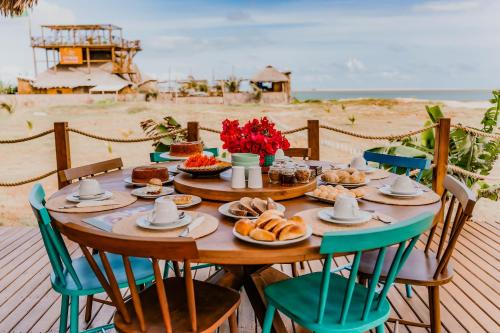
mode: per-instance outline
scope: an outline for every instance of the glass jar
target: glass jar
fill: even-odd
[[[291,163],[287,163],[283,169],[282,167],[281,174],[281,185],[284,186],[292,186],[296,183],[295,174],[295,166]]]
[[[311,175],[311,171],[309,167],[305,164],[298,164],[296,167],[295,172],[295,176],[297,183],[308,183],[310,179]]]
[[[269,168],[268,175],[270,184],[279,184],[281,181],[281,174],[282,166],[280,162],[275,161]]]

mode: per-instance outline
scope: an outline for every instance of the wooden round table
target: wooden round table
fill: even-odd
[[[270,267],[270,265],[312,260],[321,258],[319,251],[321,238],[314,235],[309,239],[297,244],[285,247],[273,248],[257,246],[236,239],[232,234],[232,230],[235,220],[225,217],[218,212],[219,202],[204,200],[201,204],[185,209],[191,211],[203,212],[219,218],[220,223],[216,232],[196,240],[200,258],[198,262],[203,262],[221,265],[226,268],[208,279],[212,282],[238,289],[244,286],[258,319],[262,323],[265,310],[265,305],[262,291],[266,284],[288,278],[285,274]],[[360,208],[366,210],[375,210],[401,220],[410,218],[424,212],[438,213],[441,202],[422,206],[393,206],[360,200]],[[129,206],[106,212],[92,213],[67,213],[49,212],[56,224],[72,222],[90,228],[94,227],[82,221],[82,219],[113,212],[151,204],[152,200],[139,199]],[[124,169],[96,176],[104,189],[112,191],[129,191],[134,188],[128,186],[123,179],[131,175],[131,169]],[[310,208],[326,207],[330,205],[305,197],[281,201],[286,208],[287,217]],[[77,184],[72,184],[55,193],[53,196],[66,195],[76,190]],[[285,327],[277,315],[273,326],[276,332],[286,332]],[[391,182],[387,178],[369,183],[373,185]]]

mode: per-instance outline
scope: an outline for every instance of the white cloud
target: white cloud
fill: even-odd
[[[366,67],[363,62],[356,58],[349,58],[347,62],[346,61],[346,65],[349,71],[354,73],[355,72],[361,72],[365,70],[366,68]]]
[[[464,11],[472,9],[479,7],[479,2],[475,1],[428,1],[430,2],[425,2],[421,4],[413,6],[413,9],[417,11],[442,12],[453,12]]]
[[[32,22],[32,24],[35,28],[37,25],[48,24],[71,24],[76,23],[76,16],[74,12],[70,9],[47,1],[40,1],[38,5],[34,7],[33,11],[30,15]]]

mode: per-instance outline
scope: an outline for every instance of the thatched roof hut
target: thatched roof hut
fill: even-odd
[[[4,16],[10,16],[21,15],[25,10],[34,6],[38,1],[39,0],[0,0],[0,14]]]
[[[289,77],[272,66],[268,64],[268,66],[259,72],[254,75],[251,80],[251,82],[287,82],[289,81]]]
[[[263,95],[263,99],[271,100],[275,103],[289,103],[291,96],[291,72],[281,72],[269,64],[268,66],[254,75],[250,81]]]

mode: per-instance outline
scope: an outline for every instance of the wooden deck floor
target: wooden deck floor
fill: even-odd
[[[455,275],[452,283],[445,285],[441,292],[442,304],[441,308],[443,332],[457,333],[462,332],[500,332],[499,323],[500,319],[499,244],[499,233],[500,222],[468,223],[458,244],[454,256]],[[48,276],[51,269],[37,228],[17,228],[1,227],[0,232],[0,332],[57,332],[60,303],[60,296],[51,289]],[[404,286],[398,285],[390,292],[390,301],[393,307],[394,315],[411,320],[428,321],[428,305],[426,289],[416,287],[412,298],[405,297]],[[247,333],[261,331],[249,303],[244,295],[239,311],[239,322],[240,332]],[[80,328],[98,326],[112,321],[113,308],[95,303],[93,319],[89,324],[85,323],[83,317],[83,298],[81,302]],[[303,273],[320,270],[322,262],[308,262]],[[204,279],[211,273],[209,269],[196,271],[196,278]],[[426,332],[426,329],[403,327],[398,332]],[[73,256],[81,254],[75,244],[69,243],[68,247]],[[289,332],[301,332],[301,328],[296,328],[288,321]],[[347,262],[347,258],[337,258],[336,264],[341,265]],[[289,273],[289,264],[279,268]],[[386,331],[393,332],[393,328],[389,324]],[[228,332],[227,327],[223,327],[220,332]]]

